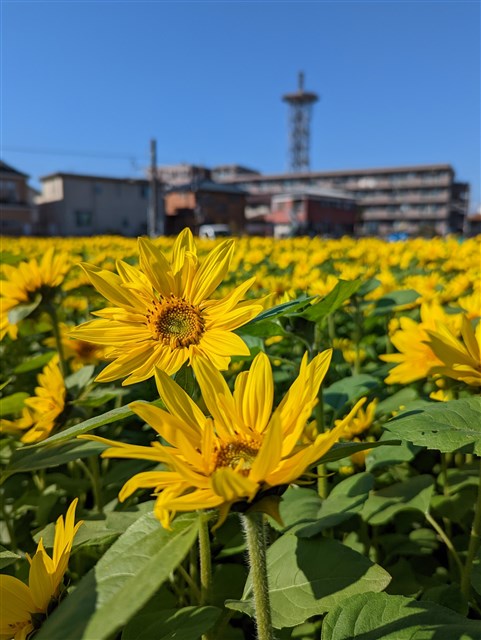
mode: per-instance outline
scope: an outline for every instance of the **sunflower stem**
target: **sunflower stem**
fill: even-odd
[[[263,515],[260,513],[253,513],[249,514],[242,514],[241,519],[245,534],[247,545],[249,561],[251,570],[256,624],[257,630],[257,640],[274,640],[268,584],[266,552],[266,542]]]
[[[463,567],[461,561],[457,552],[451,540],[434,518],[433,518],[429,512],[425,513],[425,517],[428,522],[438,534],[441,539],[444,543],[451,554],[458,568],[460,575],[462,575],[463,571]]]
[[[65,378],[67,375],[68,371],[65,357],[60,333],[59,324],[57,313],[54,304],[49,303],[45,306],[45,310],[51,318],[53,331],[56,344],[56,348],[59,356],[59,364],[62,375]]]
[[[199,542],[200,579],[200,605],[204,605],[208,603],[210,595],[212,576],[212,570],[211,555],[210,540],[208,524],[210,516],[203,511],[199,511],[199,534],[198,538]]]
[[[478,493],[473,521],[468,546],[468,550],[465,565],[462,573],[461,586],[461,591],[468,601],[469,599],[471,588],[471,577],[474,560],[481,543],[481,458],[480,460],[480,469],[479,476]]]

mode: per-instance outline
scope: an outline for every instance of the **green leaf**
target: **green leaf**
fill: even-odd
[[[14,373],[18,374],[20,373],[24,373],[44,367],[52,358],[56,353],[56,351],[49,351],[29,358],[23,362],[14,369]]]
[[[325,402],[337,411],[341,409],[348,403],[356,400],[369,393],[375,388],[379,386],[379,380],[376,378],[367,374],[356,374],[358,375],[349,376],[332,384],[323,391],[323,397]]]
[[[349,598],[330,611],[323,622],[322,633],[322,640],[350,640],[354,638],[364,640],[481,640],[481,628],[479,621],[471,620],[449,609],[429,601],[417,601],[411,598],[383,593],[363,593]]]
[[[338,309],[358,291],[362,284],[362,279],[348,281],[340,280],[329,294],[322,300],[313,304],[305,310],[298,314],[313,322],[318,322],[325,317],[333,313]]]
[[[73,460],[100,454],[107,446],[96,442],[86,442],[76,441],[67,443],[62,446],[46,448],[32,448],[23,447],[15,450],[11,458],[10,463],[4,473],[11,475],[15,473],[44,469],[61,465]]]
[[[374,484],[374,477],[368,473],[359,473],[346,479],[336,485],[329,495],[322,503],[316,518],[316,521],[309,525],[297,529],[296,534],[301,537],[311,537],[319,533],[325,529],[333,527],[349,519],[355,514],[360,512]]]
[[[311,301],[315,299],[315,296],[301,297],[291,301],[277,305],[261,313],[243,327],[246,333],[250,333],[250,328],[251,326],[267,319],[271,319],[290,315],[302,308],[309,306]]]
[[[17,305],[13,308],[8,311],[8,322],[11,324],[16,324],[27,317],[39,306],[42,301],[42,297],[40,293],[37,293],[34,300],[30,303]]]
[[[380,591],[389,584],[390,576],[384,569],[335,540],[324,538],[302,538],[287,534],[276,540],[268,550],[267,555],[269,589],[272,609],[273,624],[275,628],[291,627],[303,623],[311,616],[324,613],[343,601],[350,595],[372,591]],[[225,606],[255,616],[252,598],[252,585],[249,577],[241,601],[227,601]]]
[[[14,553],[7,549],[2,545],[0,545],[0,569],[2,569],[11,564],[22,558],[21,556]]]
[[[396,311],[398,307],[411,304],[417,300],[421,295],[416,291],[411,289],[402,289],[404,290],[393,291],[377,300],[373,310],[369,312],[373,315],[382,315]]]
[[[413,402],[419,398],[418,394],[414,388],[406,387],[381,401],[378,405],[376,410],[376,414],[383,415],[388,415],[406,408],[409,408],[409,404]]]
[[[78,546],[93,546],[106,543],[118,537],[123,533],[143,515],[152,512],[155,501],[151,500],[139,504],[125,511],[114,511],[97,516],[96,519],[84,520],[82,525],[75,536],[73,544],[74,548]],[[38,542],[41,537],[46,548],[53,548],[55,528],[55,523],[51,522],[45,527],[36,533],[33,537],[36,542]]]
[[[377,442],[351,442],[335,443],[327,453],[318,461],[323,463],[332,462],[348,457],[353,454],[362,451],[370,450],[382,446],[396,446],[400,444],[401,440],[389,440],[391,441]]]
[[[481,594],[481,548],[479,548],[477,554],[473,563],[471,578],[471,585],[480,596]]]
[[[450,453],[465,447],[467,453],[473,452],[481,456],[481,398],[474,397],[436,403],[425,409],[407,412],[386,423],[385,428],[399,437],[415,444],[446,453]]]
[[[38,633],[36,640],[51,640],[55,638],[67,638],[71,640],[106,640],[127,623],[158,589],[182,561],[196,540],[198,528],[196,513],[178,517],[169,532],[163,528],[150,512],[140,518],[116,541],[87,575],[83,577],[74,590],[61,604],[46,621]]]
[[[204,607],[187,607],[178,610],[174,609],[160,611],[137,616],[126,626],[122,634],[122,640],[168,640],[198,640],[203,634],[211,629],[220,617],[221,609],[210,606]]]
[[[389,521],[399,512],[409,509],[419,511],[424,514],[428,512],[432,495],[434,490],[434,479],[429,475],[416,476],[373,493],[367,500],[361,513],[363,519],[373,525],[379,525],[384,524]]]
[[[275,336],[283,336],[287,335],[286,331],[276,322],[268,320],[262,320],[254,323],[250,323],[239,328],[236,332],[242,337],[246,335],[261,337],[265,338]]]
[[[66,442],[80,435],[88,432],[100,426],[108,424],[133,416],[134,412],[127,405],[109,411],[84,421],[60,432],[35,445],[28,447],[30,449],[43,447]],[[165,407],[160,399],[150,403],[154,406]]]
[[[187,365],[186,362],[174,376],[174,380],[191,398],[194,394],[196,389],[196,384],[192,367]]]
[[[322,505],[322,501],[317,492],[312,489],[291,485],[283,495],[280,503],[279,510],[284,526],[281,526],[273,520],[269,520],[273,527],[279,530],[287,530],[297,524],[308,523],[315,521]]]
[[[84,388],[88,383],[91,379],[93,375],[95,367],[94,365],[86,365],[72,374],[68,376],[65,380],[65,385],[67,389],[71,390],[75,388],[80,390]]]
[[[410,462],[421,449],[421,448],[405,441],[398,441],[398,446],[394,447],[389,439],[390,435],[388,432],[384,432],[379,439],[377,448],[373,448],[366,456],[365,462],[367,471],[371,472],[376,469],[388,467],[404,462]],[[385,442],[389,446],[384,446]]]
[[[20,413],[24,405],[25,399],[29,397],[29,394],[25,392],[18,392],[13,394],[6,397],[0,399],[0,418],[8,415]]]

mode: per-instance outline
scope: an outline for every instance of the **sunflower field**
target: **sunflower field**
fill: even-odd
[[[199,240],[187,228],[175,238],[2,238],[0,279],[1,403],[0,640],[481,640],[481,237],[418,239],[389,243],[379,239],[266,238],[248,237],[220,241]]]

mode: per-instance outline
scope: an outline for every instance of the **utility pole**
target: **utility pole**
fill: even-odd
[[[151,138],[150,145],[150,155],[151,159],[150,176],[150,195],[148,211],[148,233],[149,237],[156,237],[157,208],[158,210],[157,199],[157,167],[156,140]]]

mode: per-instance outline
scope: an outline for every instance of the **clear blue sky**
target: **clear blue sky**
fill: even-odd
[[[2,0],[1,156],[6,162],[31,175],[33,185],[41,175],[58,171],[137,177],[148,163],[149,138],[158,139],[158,163],[243,164],[266,173],[282,172],[288,168],[287,109],[280,96],[296,88],[299,69],[306,73],[306,88],[322,95],[314,109],[311,140],[311,169],[316,170],[343,169],[449,162],[454,166],[458,179],[472,183],[472,209],[480,203],[480,2],[408,2],[260,2],[181,2],[38,1]],[[50,155],[42,152],[64,150],[76,155]],[[112,158],[82,156],[88,152],[117,156]]]

